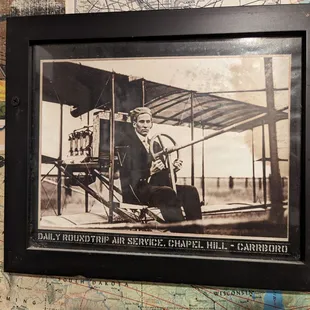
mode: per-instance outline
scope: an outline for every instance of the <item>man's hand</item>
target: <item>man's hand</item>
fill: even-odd
[[[155,160],[157,161],[153,161],[150,169],[150,175],[152,175],[164,169],[165,167],[163,162],[159,159]]]
[[[177,172],[182,168],[183,162],[182,160],[178,159],[177,159],[173,162],[174,170]]]

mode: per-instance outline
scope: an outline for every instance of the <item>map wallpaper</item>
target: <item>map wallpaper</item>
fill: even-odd
[[[83,310],[106,309],[175,309],[275,309],[310,309],[310,294],[297,292],[261,291],[250,289],[235,289],[190,285],[157,284],[121,281],[110,281],[102,279],[82,279],[50,277],[23,276],[4,273],[2,267],[3,263],[3,232],[4,196],[4,167],[0,167],[0,232],[0,294],[0,309],[25,310],[29,309],[48,310],[79,309]],[[175,0],[54,0],[0,0],[0,160],[4,161],[4,136],[5,124],[4,120],[5,110],[5,49],[6,17],[13,15],[28,15],[78,13],[109,11],[152,10],[158,9],[214,7],[252,5],[272,5],[310,3],[310,1],[291,0]]]

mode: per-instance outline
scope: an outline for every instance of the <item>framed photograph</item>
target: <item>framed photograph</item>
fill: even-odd
[[[309,5],[134,12],[12,18],[8,19],[7,60],[5,243],[4,271],[9,272],[130,280],[202,284],[219,286],[301,290],[309,290],[310,236],[309,205],[309,112],[308,106],[310,73],[308,65],[309,19]]]

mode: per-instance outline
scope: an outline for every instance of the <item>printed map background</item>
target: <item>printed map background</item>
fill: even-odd
[[[99,309],[216,309],[310,309],[310,293],[263,291],[248,289],[235,289],[180,285],[167,285],[110,281],[90,279],[79,280],[75,279],[27,276],[8,274],[3,272],[3,229],[4,197],[4,168],[0,168],[0,306],[0,310],[13,309],[19,310],[36,309],[45,310],[82,309],[88,310]],[[7,16],[16,15],[48,14],[81,13],[107,11],[149,10],[191,7],[192,8],[249,5],[273,5],[306,3],[310,1],[283,0],[155,0],[66,0],[38,0],[0,0],[0,118],[4,119],[5,85],[5,21]],[[4,120],[0,127],[0,155],[3,155],[4,139]]]

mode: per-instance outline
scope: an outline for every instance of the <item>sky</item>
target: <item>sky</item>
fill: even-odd
[[[238,100],[251,104],[266,106],[266,92],[254,92],[252,90],[265,89],[264,61],[262,56],[238,56],[226,57],[189,57],[175,58],[171,57],[159,58],[82,60],[75,61],[84,65],[128,75],[132,78],[143,78],[152,81],[201,92],[216,92],[217,96]],[[243,133],[227,133],[204,142],[205,153],[205,177],[248,177],[252,176],[252,135],[251,130]],[[42,154],[58,157],[59,135],[59,127],[60,105],[42,101]],[[290,56],[273,56],[273,64],[274,84],[275,88],[290,88]],[[64,105],[63,155],[66,156],[68,148],[67,138],[69,133],[86,124],[86,117],[74,118],[70,115],[69,107]],[[190,129],[186,127],[162,125],[155,124],[152,130],[151,135],[157,132],[165,132],[172,136],[179,145],[190,141]],[[277,123],[279,153],[279,157],[287,160],[289,152],[289,122],[285,120]],[[181,151],[180,156],[184,163],[183,169],[179,172],[179,176],[190,176],[191,161],[190,156],[190,147]],[[275,104],[277,109],[290,106],[289,97],[289,91],[275,91]],[[262,129],[257,127],[254,131],[255,161],[262,157]],[[195,145],[195,176],[201,176],[202,143]],[[288,162],[281,162],[280,167],[282,176],[288,176]],[[257,176],[262,176],[262,169],[261,162],[256,162],[255,167]],[[268,135],[267,125],[265,131],[267,157],[269,156]],[[200,138],[202,134],[202,129],[196,129],[194,138]],[[212,130],[205,130],[204,135],[211,134]],[[268,165],[267,175],[271,172]],[[235,91],[252,91],[239,93]]]

